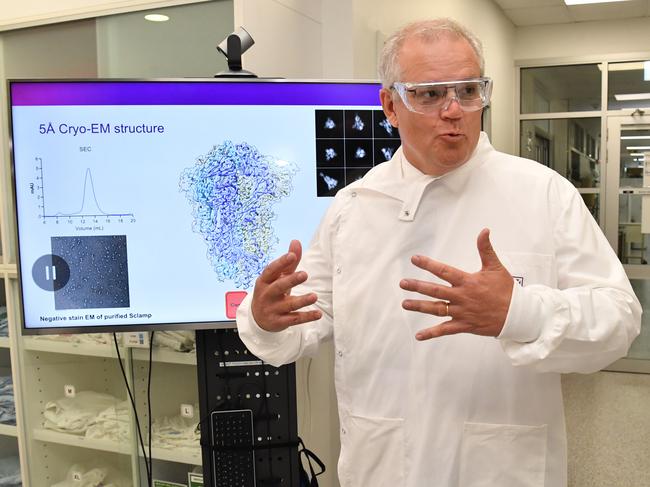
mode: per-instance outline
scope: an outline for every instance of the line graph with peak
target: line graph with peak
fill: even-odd
[[[44,173],[43,158],[35,157],[36,183],[32,186],[31,191],[37,198],[40,218],[45,222],[52,219],[56,221],[67,219],[71,223],[76,220],[83,223],[86,218],[95,222],[100,218],[107,222],[114,221],[119,223],[130,222],[136,222],[134,213],[126,211],[116,211],[112,208],[104,208],[100,201],[91,169],[86,167],[80,192],[70,191],[70,196],[76,200],[67,206],[61,206],[57,199],[52,203],[46,183]]]

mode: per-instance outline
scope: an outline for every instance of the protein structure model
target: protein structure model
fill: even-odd
[[[231,280],[241,289],[248,289],[270,260],[278,241],[273,225],[275,218],[274,205],[292,192],[292,179],[298,169],[295,164],[262,153],[254,146],[244,142],[237,144],[227,139],[204,155],[197,157],[194,166],[184,169],[180,177],[179,187],[192,205],[193,231],[202,235],[208,247],[207,254],[219,281]]]

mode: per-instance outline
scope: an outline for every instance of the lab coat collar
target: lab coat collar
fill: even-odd
[[[398,217],[401,221],[413,221],[424,192],[430,184],[442,184],[455,193],[462,190],[474,169],[484,162],[489,152],[494,150],[490,143],[487,134],[481,132],[476,148],[466,163],[450,172],[438,177],[427,175],[423,173],[409,162],[404,155],[401,146],[396,152],[391,160],[377,167],[363,178],[357,189],[365,188],[371,191],[376,191],[403,202]]]

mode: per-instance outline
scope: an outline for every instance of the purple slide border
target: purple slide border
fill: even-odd
[[[344,105],[375,106],[380,105],[379,94],[380,84],[374,83],[257,81],[253,82],[237,82],[207,81],[197,82],[168,80],[170,81],[48,81],[44,82],[24,81],[11,81],[11,102],[12,106],[151,105]]]

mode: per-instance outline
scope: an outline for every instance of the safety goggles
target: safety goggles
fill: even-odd
[[[485,77],[466,80],[418,83],[398,82],[393,83],[392,87],[399,95],[406,107],[413,112],[423,114],[428,114],[448,109],[452,101],[456,100],[463,111],[470,112],[480,110],[489,104],[492,88],[492,79]]]

